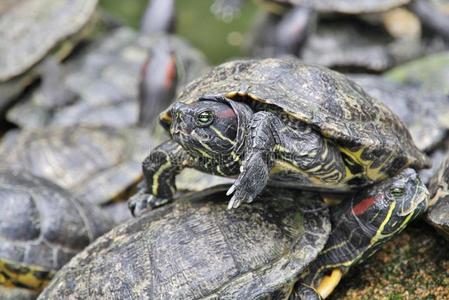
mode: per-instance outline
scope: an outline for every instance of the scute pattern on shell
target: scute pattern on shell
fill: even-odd
[[[53,282],[43,293],[40,299],[64,297],[104,297],[115,299],[147,297],[157,299],[184,299],[208,297],[247,299],[283,285],[291,286],[302,269],[315,258],[324,245],[330,230],[329,218],[327,208],[311,194],[303,195],[274,192],[266,194],[252,204],[242,206],[238,214],[226,209],[224,190],[218,193],[211,189],[182,199],[174,204],[152,211],[140,218],[119,226],[95,242],[62,269]]]
[[[239,60],[222,64],[204,76],[189,84],[179,96],[178,101],[188,103],[196,101],[204,95],[221,95],[237,99],[239,95],[248,95],[258,103],[270,104],[278,107],[298,120],[309,124],[325,137],[336,141],[339,145],[352,151],[362,150],[362,159],[373,162],[371,168],[381,164],[388,160],[387,170],[381,170],[389,175],[406,166],[421,168],[428,164],[427,158],[417,148],[414,144],[410,134],[404,124],[387,108],[381,103],[364,92],[362,88],[341,74],[319,66],[302,64],[299,60],[291,59],[265,59],[263,60]],[[170,122],[169,108],[161,114],[161,122]]]

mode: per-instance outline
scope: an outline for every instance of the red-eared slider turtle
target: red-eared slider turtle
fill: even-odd
[[[150,109],[146,109],[145,120],[156,118],[157,114],[169,105],[173,99],[176,88],[190,81],[206,69],[207,65],[203,56],[187,42],[173,35],[166,35],[144,36],[129,28],[123,27],[111,32],[106,36],[94,42],[81,51],[78,55],[59,67],[59,72],[49,72],[43,81],[56,77],[53,84],[43,85],[22,102],[9,110],[7,116],[8,120],[22,127],[40,127],[49,125],[66,126],[78,124],[124,127],[134,125],[138,122],[139,108],[139,80],[142,67],[150,52],[150,58],[144,73],[152,76],[145,76],[144,81],[146,87],[142,103],[154,105]],[[66,97],[55,94],[55,86],[62,90],[61,94]],[[167,97],[160,93],[168,93]]]
[[[338,283],[342,275],[346,273],[350,267],[361,263],[379,249],[384,243],[403,230],[409,222],[426,211],[429,198],[429,192],[415,171],[411,169],[406,169],[396,176],[370,188],[361,191],[349,201],[345,201],[332,209],[331,217],[332,231],[326,245],[317,258],[301,275],[300,283],[314,287],[318,287],[321,297],[326,298]],[[408,206],[417,207],[414,211],[404,215],[404,209]]]
[[[0,111],[5,107],[10,99],[17,94],[39,74],[37,65],[47,56],[51,53],[58,61],[64,58],[85,33],[94,16],[97,0],[20,0],[0,8],[0,38],[1,42],[0,51]]]
[[[238,214],[226,209],[225,186],[219,192],[216,188],[186,196],[176,202],[152,211],[135,220],[119,226],[104,236],[65,266],[42,295],[40,299],[74,298],[143,299],[147,298],[158,299],[286,299],[291,293],[293,297],[317,295],[310,288],[305,291],[302,283],[313,284],[322,295],[334,287],[328,281],[315,285],[325,268],[336,269],[333,273],[339,275],[377,249],[379,245],[399,231],[425,207],[428,192],[419,181],[414,170],[408,169],[370,189],[358,193],[332,212],[331,220],[336,224],[328,240],[330,227],[327,209],[322,203],[318,194],[290,190],[266,189],[253,205],[243,204]],[[417,206],[416,210],[404,216],[402,207]],[[316,278],[310,279],[311,272],[315,272]],[[292,289],[299,277],[300,281],[297,287]],[[337,253],[337,257],[332,257],[329,253]],[[322,249],[328,238],[326,249]],[[321,252],[319,260],[314,258]],[[115,270],[110,273],[103,270]]]
[[[172,198],[175,191],[175,177],[182,169],[189,167],[213,174],[238,178],[228,193],[234,193],[229,207],[238,207],[241,202],[250,202],[263,190],[269,179],[277,184],[335,191],[348,191],[380,181],[392,176],[408,166],[420,168],[428,165],[428,158],[416,148],[404,124],[384,105],[368,95],[357,85],[343,75],[320,66],[307,65],[293,59],[268,59],[264,60],[239,60],[223,64],[187,86],[173,105],[161,115],[161,122],[170,133],[172,139],[155,148],[142,164],[149,194],[149,203]]]
[[[96,127],[79,126],[75,127],[52,127],[8,132],[0,145],[0,157],[1,165],[26,169],[35,175],[46,178],[73,192],[82,199],[94,204],[102,204],[125,197],[128,190],[140,180],[142,175],[139,169],[139,162],[144,158],[151,141],[148,133],[141,129],[126,128],[120,129],[108,127]]]
[[[32,299],[46,286],[56,271],[66,263],[77,253],[102,234],[112,228],[113,224],[98,208],[84,204],[67,191],[47,180],[32,175],[26,172],[7,169],[1,169],[0,174],[0,288],[1,299]]]

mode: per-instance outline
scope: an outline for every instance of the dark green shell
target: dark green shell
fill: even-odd
[[[256,104],[260,103],[274,105],[295,119],[309,124],[325,137],[336,141],[342,149],[354,153],[358,151],[360,159],[370,170],[385,165],[380,172],[389,175],[389,167],[410,166],[421,168],[427,165],[428,161],[424,154],[419,151],[415,145],[408,130],[398,117],[380,102],[370,96],[359,86],[341,74],[320,66],[303,64],[299,60],[291,59],[266,59],[264,60],[237,60],[220,65],[207,74],[188,85],[180,95],[178,101],[188,103],[194,102],[204,95],[222,95],[236,101],[251,101]],[[160,115],[162,123],[170,124],[170,108]]]
[[[220,191],[206,190],[144,215],[140,218],[121,225],[99,239],[64,267],[47,289],[41,294],[40,299],[77,298],[139,299],[143,298],[160,299],[196,299],[206,297],[217,299],[250,299],[272,295],[284,298],[290,293],[299,273],[318,255],[328,237],[330,226],[327,208],[312,194],[287,193],[274,190],[266,193],[254,203],[242,205],[237,213],[227,209],[225,191],[228,186]]]

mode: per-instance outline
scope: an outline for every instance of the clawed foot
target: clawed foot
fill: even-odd
[[[140,190],[139,192],[132,196],[128,201],[128,207],[130,210],[132,215],[135,217],[139,216],[143,214],[143,212],[151,210],[164,205],[172,201],[170,199],[166,199],[158,198],[150,194],[146,193]]]
[[[232,194],[234,195],[232,197],[228,204],[228,209],[237,208],[244,202],[249,203],[253,202],[255,196],[250,193],[246,191],[245,186],[246,185],[242,184],[242,179],[239,177],[232,186],[228,190],[226,195],[228,196]]]

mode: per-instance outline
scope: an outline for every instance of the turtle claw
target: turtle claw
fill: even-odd
[[[135,217],[142,215],[144,211],[152,210],[156,208],[164,205],[170,202],[170,200],[156,197],[150,194],[143,192],[138,192],[129,199],[128,203],[128,207],[130,210],[132,215]]]

